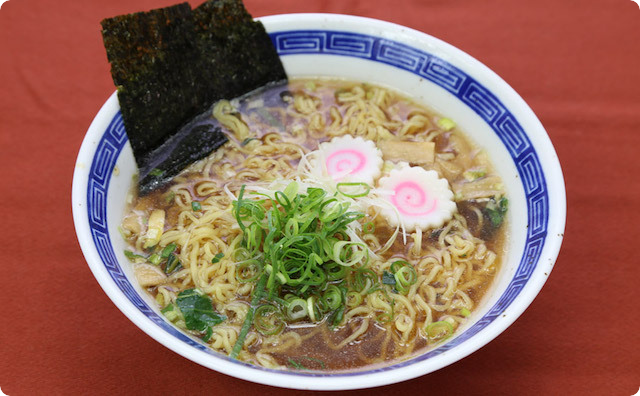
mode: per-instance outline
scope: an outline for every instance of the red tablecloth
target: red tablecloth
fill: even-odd
[[[639,285],[640,278],[640,9],[632,0],[546,0],[526,1],[400,0],[381,2],[357,0],[246,0],[247,7],[254,16],[295,12],[330,12],[368,16],[402,24],[429,33],[464,50],[496,71],[524,97],[541,119],[557,149],[563,167],[568,193],[568,218],[564,246],[548,282],[530,308],[501,336],[474,354],[433,374],[395,385],[353,393],[425,394],[586,395],[633,395],[640,387]],[[171,0],[106,0],[78,1],[10,0],[0,8],[0,182],[1,186],[0,225],[2,253],[0,280],[0,388],[7,395],[61,394],[253,394],[272,395],[304,393],[254,384],[211,371],[183,358],[154,341],[126,319],[102,291],[86,265],[75,237],[71,214],[70,191],[75,159],[86,129],[103,102],[114,91],[98,25],[103,17],[169,5]]]

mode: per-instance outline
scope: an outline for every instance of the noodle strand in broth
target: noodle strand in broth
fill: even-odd
[[[238,359],[265,367],[298,370],[346,370],[381,365],[409,358],[447,340],[477,308],[499,269],[506,244],[505,217],[507,202],[499,178],[486,156],[451,122],[391,90],[372,85],[337,80],[305,79],[289,81],[288,86],[272,87],[240,101],[219,101],[211,114],[226,129],[230,142],[178,175],[167,188],[143,197],[134,197],[120,227],[130,246],[129,256],[140,285],[149,291],[168,320],[222,354],[231,355],[234,347],[239,348]],[[376,200],[379,192],[372,185],[361,198],[357,193],[346,194],[336,201],[340,188],[312,168],[317,162],[319,144],[341,136],[359,137],[378,145],[385,141],[430,142],[433,148],[433,161],[416,165],[445,178],[453,194],[457,211],[440,227],[406,231],[404,224],[392,225],[382,213],[383,205]],[[355,214],[346,229],[335,234],[335,247],[348,266],[329,260],[320,263],[301,276],[287,263],[281,275],[262,246],[269,243],[256,227],[238,220],[240,199],[254,211],[286,211],[295,199],[318,193],[322,189],[327,199],[322,213],[338,212],[342,204]],[[211,312],[197,326],[185,307],[185,291],[196,290],[195,299],[212,302]],[[283,281],[285,274],[295,284],[297,276],[320,277],[315,271],[322,266],[343,276],[296,288]],[[278,290],[266,290],[256,307],[252,303],[259,277],[274,278]],[[148,248],[153,211],[162,211],[164,218],[157,243]],[[405,165],[383,150],[382,178]],[[300,258],[302,248],[284,248],[278,252]],[[294,233],[297,224],[287,223],[282,234]],[[286,189],[290,182],[296,182],[297,195]],[[245,335],[241,333],[244,323],[252,323]],[[251,250],[252,242],[261,248]]]

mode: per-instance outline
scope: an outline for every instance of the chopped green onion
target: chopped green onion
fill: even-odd
[[[347,272],[347,267],[339,264],[335,262],[330,262],[324,265],[324,269],[327,275],[327,279],[331,281],[336,280],[344,279]]]
[[[390,268],[394,275],[396,282],[395,288],[402,294],[406,294],[411,286],[417,282],[417,273],[415,269],[412,265],[407,262],[403,260],[398,260],[393,263]]]
[[[313,296],[309,296],[307,300],[307,310],[309,317],[312,322],[316,322],[317,319],[315,303],[315,299]]]
[[[177,247],[175,243],[170,243],[172,244],[167,245],[162,251],[160,256],[165,259],[169,257],[176,249]]]
[[[262,273],[263,265],[260,261],[254,259],[250,259],[236,264],[236,268],[235,273],[236,279],[241,283],[245,283],[252,282],[258,279]]]
[[[202,208],[201,203],[196,201],[192,201],[191,204],[192,210],[195,211],[200,211]]]
[[[235,360],[243,347],[246,337],[253,322],[253,319],[256,307],[258,303],[262,298],[265,291],[264,290],[267,277],[263,275],[258,281],[254,288],[251,303],[248,311],[233,348],[229,356]]]
[[[264,335],[274,335],[279,333],[284,329],[285,325],[281,312],[276,306],[270,304],[266,304],[258,307],[255,311],[254,325],[257,331]]]
[[[342,183],[337,183],[336,188],[338,192],[347,197],[351,198],[355,198],[367,196],[372,188],[368,184],[361,182],[340,182]]]
[[[355,270],[351,275],[351,286],[353,290],[359,293],[366,292],[368,294],[372,293],[378,289],[378,276],[372,269],[360,267]]]
[[[470,316],[471,313],[470,310],[465,307],[464,307],[460,310],[460,314],[464,317],[466,317]]]
[[[353,291],[351,291],[346,294],[345,304],[350,308],[356,307],[360,305],[362,303],[363,299],[362,295],[360,293]]]
[[[249,252],[246,248],[241,247],[236,249],[235,249],[232,256],[234,260],[238,262],[247,260],[251,258],[251,256]]]
[[[149,173],[149,175],[156,177],[159,177],[163,175],[164,173],[164,171],[160,169],[156,168],[153,168]]]
[[[293,298],[287,303],[286,310],[287,316],[292,320],[296,320],[301,319],[307,316],[308,314],[307,302],[300,298]]]
[[[296,181],[289,183],[283,192],[287,197],[289,201],[293,201],[298,193],[299,188],[299,184]]]
[[[330,324],[331,328],[334,328],[340,325],[344,317],[344,313],[346,309],[346,305],[342,305],[336,310],[334,312],[331,316],[330,320]]]
[[[335,285],[329,285],[324,293],[322,298],[325,303],[330,310],[335,310],[341,306],[342,302],[342,291]]]
[[[453,325],[444,319],[443,321],[434,322],[428,325],[425,329],[425,331],[429,340],[439,342],[443,341],[448,338],[453,334]]]
[[[156,265],[160,264],[161,260],[161,256],[155,253],[154,253],[149,256],[148,261],[152,264]]]
[[[377,274],[368,268],[369,250],[364,243],[352,240],[349,232],[365,214],[357,211],[349,211],[351,202],[339,194],[329,195],[323,189],[310,187],[301,192],[297,182],[291,182],[282,190],[271,194],[257,193],[245,194],[245,185],[240,188],[237,200],[233,202],[232,212],[242,232],[241,241],[233,244],[233,257],[236,262],[236,278],[240,282],[264,281],[264,296],[271,306],[279,307],[287,320],[300,320],[308,317],[311,322],[327,321],[328,325],[334,327],[342,322],[348,304],[361,304],[363,298],[361,294],[349,295],[347,286],[363,294],[380,290],[381,286]],[[339,187],[351,197],[369,192],[370,187],[362,182]],[[353,188],[357,188],[359,194],[350,194]],[[336,282],[348,279],[344,286]],[[373,224],[366,227],[373,232]],[[270,334],[270,328],[262,331]]]
[[[388,323],[392,321],[394,316],[393,312],[389,312],[385,311],[384,312],[380,312],[376,314],[375,318],[377,322],[384,323]]]
[[[175,254],[170,254],[165,267],[165,272],[166,274],[170,274],[175,271],[182,267],[181,263],[180,262]]]
[[[333,260],[339,264],[350,267],[357,263],[368,260],[368,248],[362,243],[347,241],[338,241],[333,246]]]
[[[363,233],[368,234],[373,234],[375,230],[375,224],[372,222],[367,222],[363,224]]]

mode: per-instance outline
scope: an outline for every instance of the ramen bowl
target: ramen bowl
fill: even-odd
[[[126,197],[137,168],[123,125],[116,93],[112,95],[99,111],[89,128],[79,153],[73,180],[72,203],[77,236],[89,267],[105,292],[119,309],[137,326],[164,346],[192,361],[222,373],[257,383],[298,389],[337,390],[373,387],[399,382],[430,373],[464,358],[494,339],[521,315],[542,288],[557,258],[565,226],[566,202],[562,173],[554,148],[542,125],[522,98],[504,81],[488,68],[459,49],[426,34],[387,22],[352,16],[325,14],[290,14],[260,18],[269,33],[289,76],[294,77],[334,77],[367,82],[394,89],[454,120],[474,142],[488,153],[503,180],[509,203],[507,252],[491,288],[465,324],[446,342],[408,359],[369,369],[333,372],[309,372],[268,369],[247,364],[211,350],[200,341],[174,327],[160,312],[155,302],[138,284],[124,255],[126,243],[117,231],[126,207]]]

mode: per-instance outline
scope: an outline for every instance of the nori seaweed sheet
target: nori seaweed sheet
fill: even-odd
[[[143,195],[165,184],[174,176],[191,163],[204,157],[228,140],[211,115],[211,106],[220,99],[233,99],[269,83],[286,80],[287,76],[270,39],[261,23],[254,21],[240,0],[208,0],[193,11],[187,2],[164,8],[109,18],[102,21],[102,34],[114,82],[118,89],[118,97],[125,126],[139,170],[139,193]]]

